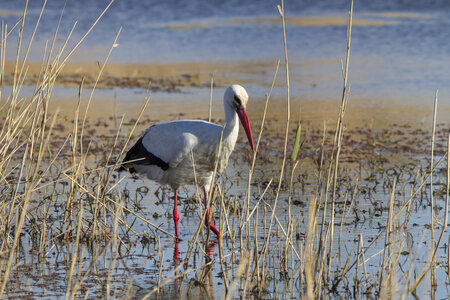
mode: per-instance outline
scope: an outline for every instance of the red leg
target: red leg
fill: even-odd
[[[173,216],[175,227],[175,234],[178,239],[179,236],[178,223],[179,217],[180,219],[177,209],[177,189],[175,189],[174,194],[175,199],[174,202]]]
[[[217,243],[217,240],[215,241],[209,246],[207,250],[208,256],[210,256],[210,257],[214,254],[214,250]]]
[[[173,258],[174,262],[173,260],[174,265],[178,265],[179,263],[179,256],[180,258],[179,249],[178,241],[176,238],[175,243]]]
[[[209,214],[208,195],[208,191],[206,187],[203,188],[204,194],[204,203],[206,211],[206,214],[205,225],[208,226],[208,222],[210,227],[210,229],[217,235],[215,236],[219,236],[219,232],[215,227],[211,216],[211,219],[210,224],[209,221],[210,219]]]

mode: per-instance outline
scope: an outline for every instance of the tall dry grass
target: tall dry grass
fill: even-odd
[[[114,167],[118,166],[114,161],[118,149],[123,153],[130,136],[124,144],[120,129],[108,149],[102,149],[105,158],[102,167],[92,169],[92,165],[87,160],[91,154],[92,141],[87,140],[84,133],[86,126],[86,118],[89,107],[83,112],[80,108],[83,80],[80,84],[78,106],[74,114],[73,128],[66,138],[54,141],[59,134],[54,128],[61,119],[57,112],[50,115],[49,108],[56,79],[66,63],[107,11],[114,1],[111,1],[81,38],[69,50],[68,45],[76,25],[74,25],[68,36],[63,38],[63,44],[57,47],[60,23],[56,24],[53,40],[48,43],[43,56],[41,71],[31,97],[22,97],[23,83],[27,75],[27,60],[46,5],[45,1],[30,39],[26,41],[23,35],[28,6],[27,1],[22,16],[11,29],[2,22],[0,59],[1,63],[0,77],[4,79],[7,48],[10,35],[14,32],[19,32],[15,61],[13,80],[9,95],[4,92],[9,89],[1,81],[1,88],[0,175],[2,190],[0,198],[0,230],[1,234],[0,259],[0,297],[8,295],[12,290],[7,288],[16,284],[11,283],[11,274],[25,258],[22,250],[25,232],[31,232],[33,247],[38,248],[38,257],[44,261],[55,247],[62,247],[67,256],[67,285],[66,298],[74,298],[78,293],[83,281],[96,264],[96,260],[111,247],[111,256],[115,261],[117,245],[124,244],[118,234],[119,224],[129,232],[137,233],[125,221],[124,210],[129,210],[123,202],[124,198],[118,187],[118,182],[111,184]],[[78,255],[84,251],[80,248],[83,243],[91,243],[102,245],[88,269],[82,274],[82,260]],[[120,30],[98,74],[97,82],[101,76],[112,50],[116,47]],[[57,185],[67,186],[62,194]],[[93,97],[94,87],[89,98],[89,104]],[[114,264],[109,268],[114,269]],[[63,10],[60,21],[64,14]]]
[[[0,181],[2,188],[0,195],[0,297],[7,297],[18,284],[10,283],[28,254],[23,253],[25,237],[30,237],[36,257],[44,264],[54,249],[64,254],[65,272],[65,297],[144,298],[166,297],[168,286],[172,296],[181,297],[199,287],[205,296],[227,298],[332,298],[336,297],[409,298],[415,295],[430,273],[429,290],[436,292],[436,274],[443,265],[449,278],[448,251],[445,262],[439,255],[447,224],[450,159],[447,164],[444,217],[442,223],[437,219],[432,177],[445,159],[445,154],[435,163],[434,158],[435,116],[433,126],[430,171],[417,174],[408,184],[409,194],[402,199],[398,195],[405,184],[401,173],[385,179],[389,197],[378,209],[388,214],[370,242],[362,231],[354,235],[354,248],[348,249],[342,237],[349,219],[357,225],[361,213],[358,209],[360,187],[363,177],[352,178],[348,188],[342,187],[346,174],[341,162],[341,154],[346,133],[345,116],[350,96],[349,69],[353,10],[353,1],[350,2],[345,61],[342,65],[343,87],[336,119],[325,122],[313,188],[304,199],[298,199],[298,175],[303,163],[295,154],[293,163],[287,159],[292,146],[289,65],[284,3],[278,6],[286,74],[286,117],[282,147],[275,149],[280,155],[279,173],[269,179],[265,185],[255,184],[255,173],[261,166],[261,144],[266,136],[266,115],[270,107],[270,97],[278,75],[280,62],[274,64],[273,80],[266,97],[255,153],[249,157],[250,165],[243,199],[228,193],[227,179],[214,177],[209,202],[215,209],[221,235],[216,241],[203,225],[206,214],[201,203],[197,203],[199,225],[186,241],[172,242],[173,235],[160,226],[153,224],[142,212],[131,207],[132,198],[129,190],[123,188],[124,177],[118,178],[114,172],[136,131],[151,97],[147,95],[138,118],[126,131],[124,118],[120,119],[116,133],[99,148],[86,134],[88,125],[87,114],[90,104],[95,98],[95,85],[89,94],[87,108],[81,109],[84,81],[79,82],[78,103],[68,135],[56,144],[55,137],[60,115],[49,113],[55,81],[65,64],[111,5],[112,1],[72,49],[67,49],[74,27],[58,51],[55,46],[59,25],[43,57],[41,74],[31,97],[22,97],[23,82],[27,75],[27,57],[40,21],[39,17],[23,56],[23,32],[28,9],[26,5],[22,16],[11,29],[2,23],[0,58],[0,78],[4,78],[5,54],[9,35],[16,30],[19,34],[15,62],[14,83],[7,95],[1,82]],[[115,281],[118,266],[130,267],[124,258],[138,248],[137,241],[147,241],[155,250],[156,278],[143,293],[137,293],[133,275],[122,282]],[[409,229],[414,208],[426,192],[428,182],[431,212],[430,235],[425,232],[420,240],[412,238]],[[417,250],[424,240],[431,241],[429,255],[424,263],[416,263],[423,258]],[[96,75],[99,81],[119,36],[120,29]],[[168,236],[174,249],[173,265],[169,269],[165,250]],[[307,216],[303,218],[293,206],[297,200],[308,202]],[[102,282],[93,287],[85,283],[94,274],[104,274]],[[439,226],[441,230],[438,240],[434,243],[434,229]],[[279,209],[284,196],[287,200],[287,210]],[[147,226],[145,230],[135,226],[136,221]],[[299,137],[296,142],[298,151],[303,151]],[[298,137],[303,123],[298,119]],[[211,80],[210,108],[212,99],[213,80]],[[90,260],[84,261],[86,252],[90,253]],[[187,248],[179,252],[179,243]],[[333,124],[332,135],[327,124]],[[199,200],[197,187],[194,192]],[[218,293],[214,288],[223,287]]]

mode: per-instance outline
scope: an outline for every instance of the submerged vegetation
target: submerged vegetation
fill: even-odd
[[[123,154],[140,131],[153,122],[144,113],[150,97],[146,94],[140,116],[108,117],[98,120],[88,119],[87,114],[111,52],[107,54],[96,75],[90,78],[87,104],[81,105],[86,86],[85,79],[79,78],[78,106],[71,116],[61,116],[57,111],[51,114],[52,92],[59,75],[72,54],[107,10],[109,5],[72,49],[55,47],[59,28],[43,56],[42,66],[31,97],[21,96],[22,85],[27,81],[27,58],[34,36],[26,43],[22,36],[27,7],[15,27],[1,26],[0,73],[3,80],[8,36],[14,31],[20,32],[14,72],[6,84],[2,79],[0,106],[0,297],[133,298],[176,298],[180,297],[263,298],[400,298],[418,297],[424,294],[448,297],[447,289],[439,288],[450,283],[449,244],[444,235],[446,229],[449,185],[448,139],[443,126],[430,121],[430,130],[392,123],[380,130],[367,127],[345,128],[345,115],[350,96],[348,81],[353,3],[350,8],[346,58],[343,64],[343,89],[335,120],[328,120],[321,129],[297,120],[291,122],[288,58],[283,2],[278,8],[283,29],[286,76],[286,120],[281,123],[266,119],[272,88],[267,92],[264,114],[258,117],[254,130],[259,131],[255,154],[243,150],[243,143],[236,145],[243,151],[236,151],[225,174],[217,177],[212,190],[216,221],[222,235],[216,240],[201,224],[204,216],[196,188],[183,190],[182,226],[190,228],[179,243],[174,240],[168,193],[164,187],[147,187],[148,182],[136,181],[115,172]],[[281,65],[278,61],[273,70],[273,83]],[[111,51],[116,47],[120,31],[111,45]]]

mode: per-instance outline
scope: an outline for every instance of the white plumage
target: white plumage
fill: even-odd
[[[246,109],[248,96],[244,88],[239,85],[232,85],[225,90],[224,101],[225,119],[226,123],[224,127],[208,122],[197,120],[174,121],[157,124],[147,129],[142,137],[128,152],[124,160],[123,167],[128,169],[132,173],[136,173],[164,185],[169,185],[175,190],[174,216],[176,235],[178,236],[177,190],[181,185],[198,183],[204,190],[204,201],[207,212],[207,219],[209,219],[208,210],[208,193],[214,170],[217,162],[217,171],[221,172],[227,165],[229,157],[233,150],[238,136],[239,128],[238,116],[246,132],[252,151],[254,147]],[[215,233],[219,234],[211,220],[210,227]]]

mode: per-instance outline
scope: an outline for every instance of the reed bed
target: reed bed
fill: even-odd
[[[423,295],[449,295],[438,287],[449,283],[449,242],[444,237],[448,218],[449,169],[450,160],[443,166],[449,149],[442,149],[450,137],[438,135],[439,127],[434,117],[432,132],[398,127],[391,131],[372,131],[366,128],[347,129],[345,125],[346,107],[351,104],[349,79],[353,1],[350,2],[346,58],[342,65],[343,87],[336,120],[328,120],[323,129],[308,128],[301,120],[295,120],[299,126],[292,131],[287,44],[284,3],[278,9],[283,32],[285,76],[286,75],[286,120],[282,135],[274,135],[265,115],[270,108],[271,89],[266,94],[264,114],[260,118],[259,134],[254,155],[243,150],[243,144],[237,144],[244,156],[236,156],[230,162],[231,170],[217,177],[213,183],[210,202],[216,212],[216,220],[222,236],[216,239],[202,225],[206,216],[198,197],[198,188],[184,190],[181,197],[184,198],[182,215],[199,226],[189,226],[193,231],[176,243],[169,220],[168,192],[164,187],[154,190],[115,172],[129,144],[137,135],[147,121],[144,114],[150,100],[149,94],[143,100],[141,114],[131,123],[130,116],[113,117],[115,133],[97,134],[92,130],[96,125],[86,117],[91,101],[95,99],[95,86],[90,90],[85,110],[81,109],[85,87],[82,79],[79,86],[78,105],[67,128],[61,129],[61,117],[58,113],[49,113],[55,80],[67,61],[112,3],[105,10],[72,49],[67,49],[70,33],[61,48],[54,46],[59,37],[56,26],[55,35],[44,53],[39,81],[30,97],[21,96],[22,84],[27,76],[26,59],[34,38],[34,33],[24,51],[23,27],[25,23],[27,6],[22,16],[12,28],[2,24],[0,65],[1,79],[4,76],[5,54],[11,32],[19,31],[14,83],[10,89],[1,84],[1,130],[0,130],[0,297],[124,298],[123,299],[185,298],[185,297],[235,298],[409,298]],[[430,160],[424,152],[406,141],[403,146],[396,148],[390,144],[395,141],[399,128],[406,132],[412,140],[430,139],[432,145]],[[379,153],[410,152],[409,163],[394,164]],[[111,49],[98,69],[97,81],[100,80],[112,50],[117,46],[118,35],[111,42]],[[280,62],[274,64],[272,89],[279,72]],[[145,199],[154,199],[157,205],[147,208]],[[434,239],[434,230],[440,233],[436,242]],[[249,162],[248,170],[242,170],[242,165]]]

